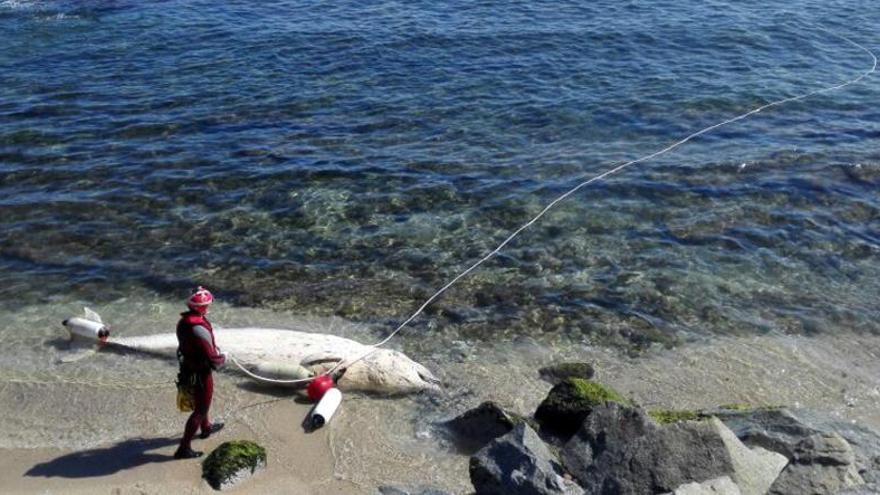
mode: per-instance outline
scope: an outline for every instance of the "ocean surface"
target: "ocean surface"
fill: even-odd
[[[171,331],[183,299],[196,284],[206,285],[223,302],[214,316],[220,325],[282,326],[300,317],[322,318],[365,343],[385,336],[437,289],[489,251],[555,197],[587,178],[665,147],[689,134],[767,103],[850,81],[872,68],[871,55],[841,37],[879,49],[880,5],[870,0],[712,1],[333,1],[64,1],[0,0],[0,358],[1,399],[29,409],[3,406],[0,417],[17,423],[0,434],[0,447],[59,443],[41,410],[94,402],[96,382],[115,387],[149,386],[173,373],[173,364],[110,354],[69,363],[60,320],[90,305],[122,333]],[[880,332],[880,82],[876,73],[851,86],[771,108],[696,138],[671,152],[636,165],[576,193],[429,307],[391,344],[442,370],[468,356],[507,345],[515,368],[520,344],[541,354],[581,346],[613,347],[637,356],[652,349],[733,336],[874,334]],[[119,428],[75,433],[65,445],[88,445],[126,434]]]

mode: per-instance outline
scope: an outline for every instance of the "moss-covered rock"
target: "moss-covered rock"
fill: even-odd
[[[591,364],[584,362],[564,362],[545,367],[539,369],[539,374],[541,378],[553,384],[557,384],[567,378],[574,378],[589,379],[593,378],[595,371]]]
[[[254,442],[243,440],[224,442],[214,450],[206,459],[203,464],[203,476],[214,489],[221,490],[231,487],[257,471],[265,467],[267,458],[265,449]]]
[[[689,421],[704,420],[716,416],[724,417],[732,413],[745,413],[759,411],[770,411],[782,408],[784,406],[779,406],[767,405],[759,406],[743,403],[733,403],[719,406],[714,409],[684,410],[668,410],[662,409],[650,410],[646,413],[659,424],[668,424]]]
[[[704,415],[701,411],[681,410],[649,410],[648,414],[653,420],[659,424],[670,424],[685,421],[693,421],[709,419],[709,416]]]
[[[536,419],[544,430],[562,436],[571,436],[578,430],[584,420],[595,407],[610,402],[626,405],[631,405],[629,401],[612,389],[590,380],[577,378],[566,378],[552,388],[548,395],[540,405],[535,414]]]
[[[733,411],[740,412],[763,411],[771,411],[785,408],[787,406],[781,405],[756,405],[744,403],[733,403],[731,404],[725,404],[718,407],[718,411]]]

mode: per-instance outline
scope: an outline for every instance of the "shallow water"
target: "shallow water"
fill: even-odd
[[[0,0],[0,322],[1,446],[85,446],[126,436],[125,417],[135,418],[142,431],[178,432],[169,382],[173,363],[105,352],[71,363],[59,322],[89,304],[128,335],[172,330],[181,298],[196,284],[208,285],[222,301],[214,315],[222,326],[278,326],[308,318],[315,328],[370,342],[386,334],[441,285],[492,248],[560,192],[612,166],[662,148],[688,134],[771,101],[844,82],[871,68],[871,57],[823,28],[873,49],[880,10],[868,2],[799,0],[776,6],[758,2],[398,2],[360,3],[171,1],[154,3]],[[877,334],[880,238],[877,76],[853,86],[761,112],[581,191],[528,230],[498,256],[455,286],[391,343],[451,380],[454,392],[438,402],[425,399],[383,401],[394,413],[381,413],[371,397],[356,398],[353,418],[387,416],[391,442],[415,459],[432,433],[414,417],[433,417],[480,400],[482,379],[510,405],[527,411],[545,390],[534,374],[535,366],[563,357],[592,356],[608,345],[654,356],[662,345],[798,335],[850,344],[859,335]],[[248,404],[254,397],[231,375],[219,389],[230,409]],[[530,388],[511,391],[507,375]]]
[[[559,192],[613,164],[652,152],[691,132],[769,101],[843,82],[871,68],[870,56],[820,27],[870,45],[878,9],[858,3],[803,1],[781,7],[754,2],[713,2],[697,5],[648,2],[469,4],[360,4],[164,2],[160,4],[5,1],[0,8],[7,47],[0,56],[0,167],[1,171],[0,298],[9,307],[69,294],[98,303],[130,296],[133,288],[177,298],[195,283],[207,284],[229,302],[381,322],[400,321],[441,284],[486,252]],[[685,333],[830,332],[841,326],[876,331],[878,180],[876,77],[860,84],[773,109],[715,132],[577,194],[433,306],[430,321],[474,339],[540,331],[619,344],[674,340]]]

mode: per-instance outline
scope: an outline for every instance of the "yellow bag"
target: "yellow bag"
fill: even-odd
[[[190,412],[194,410],[194,399],[192,389],[189,387],[178,385],[177,398],[177,406],[180,412]]]
[[[181,364],[176,383],[177,387],[177,406],[180,412],[190,412],[194,410],[195,401],[194,398],[194,389],[199,381],[197,375],[184,368]]]

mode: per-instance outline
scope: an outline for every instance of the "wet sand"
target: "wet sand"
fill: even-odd
[[[180,437],[157,436],[149,438],[134,438],[81,451],[53,449],[2,449],[0,455],[4,460],[0,469],[0,486],[4,494],[191,494],[216,493],[201,477],[201,460],[175,460],[172,456]],[[253,440],[267,448],[268,468],[228,493],[277,493],[358,495],[371,492],[352,483],[333,477],[334,464],[329,444],[329,428],[306,434],[300,425],[311,406],[284,399],[269,404],[261,414],[261,426],[255,429],[242,422],[232,422],[221,432],[206,440],[195,440],[194,448],[208,453],[222,442],[233,439]]]
[[[347,393],[340,410],[327,427],[307,435],[301,425],[310,408],[289,391],[275,391],[245,386],[228,374],[219,376],[221,395],[215,402],[216,415],[226,419],[228,427],[214,438],[196,442],[195,448],[208,452],[224,440],[253,439],[268,449],[268,469],[237,488],[232,493],[375,494],[379,485],[430,486],[456,493],[469,493],[468,456],[451,451],[431,424],[453,416],[488,399],[520,414],[531,414],[551,387],[538,377],[537,368],[554,362],[577,359],[595,364],[598,379],[648,408],[710,408],[725,404],[779,405],[816,412],[829,419],[880,429],[880,337],[842,332],[838,335],[800,336],[721,337],[668,350],[656,348],[642,357],[628,357],[611,349],[589,347],[554,349],[526,339],[490,349],[473,347],[455,363],[427,363],[448,383],[441,395],[389,398]],[[202,479],[200,461],[171,459],[185,415],[171,412],[167,389],[143,392],[154,396],[132,399],[139,408],[154,397],[157,418],[136,427],[131,438],[83,449],[1,449],[0,484],[3,493],[116,493],[121,494],[214,493]],[[83,417],[70,425],[89,432],[94,423]],[[148,437],[146,424],[160,433]],[[117,404],[118,411],[128,411],[126,404]]]

